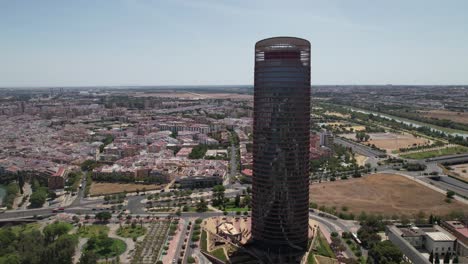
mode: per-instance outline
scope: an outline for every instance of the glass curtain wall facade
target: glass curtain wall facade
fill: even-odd
[[[270,250],[287,248],[298,250],[306,250],[308,238],[309,171],[310,111],[310,43],[303,39],[287,37],[278,37],[263,40],[256,43],[255,48],[254,110],[253,165],[252,208],[252,238],[255,243]]]

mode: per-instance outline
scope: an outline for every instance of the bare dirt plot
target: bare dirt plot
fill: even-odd
[[[365,162],[367,161],[368,157],[358,154],[355,154],[355,158],[358,165],[361,166],[365,166]]]
[[[468,112],[458,112],[443,110],[432,110],[430,111],[422,111],[420,112],[424,117],[440,119],[444,119],[465,124],[468,124]]]
[[[466,164],[461,164],[450,166],[457,175],[458,173],[458,177],[462,179],[463,180],[468,181],[468,163],[464,163]]]
[[[102,195],[118,193],[127,192],[134,192],[138,189],[141,192],[144,188],[146,191],[153,190],[157,190],[162,189],[165,187],[163,185],[151,184],[147,184],[115,183],[114,183],[93,182],[91,186],[90,193],[90,195],[94,196],[95,195]]]
[[[342,206],[347,206],[349,211],[358,214],[363,211],[367,213],[381,214],[389,216],[394,214],[401,215],[413,215],[423,210],[427,215],[431,213],[439,215],[447,214],[454,210],[463,210],[468,212],[468,208],[464,205],[456,201],[449,204],[444,201],[445,197],[444,195],[424,186],[401,175],[389,174],[375,174],[361,178],[316,184],[310,185],[310,192],[311,200],[320,206],[324,205],[328,207],[336,206],[339,210]]]
[[[415,146],[420,145],[425,145],[430,144],[433,142],[428,139],[420,137],[416,137],[411,134],[404,133],[402,134],[391,133],[387,132],[388,133],[369,133],[370,137],[369,141],[362,143],[367,144],[374,144],[376,147],[387,150],[387,152],[391,152],[393,150],[397,150],[401,148],[406,148]],[[345,134],[341,136],[354,140],[356,140],[355,134]]]

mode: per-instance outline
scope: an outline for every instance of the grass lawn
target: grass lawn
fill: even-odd
[[[328,243],[321,233],[316,241],[317,245],[316,250],[318,255],[327,256],[325,257],[335,258],[335,256]]]
[[[459,146],[455,146],[457,147],[452,147],[436,150],[414,153],[402,155],[399,155],[404,158],[415,159],[424,159],[447,155],[457,154],[468,153],[468,149],[467,147]]]
[[[138,225],[133,228],[130,226],[123,226],[117,230],[117,235],[127,238],[137,238],[144,235],[146,233],[147,229],[144,227],[138,226]]]
[[[210,253],[210,254],[223,261],[227,261],[227,258],[224,252],[223,248],[219,248],[211,252]]]
[[[248,211],[248,208],[246,207],[236,207],[235,203],[232,201],[230,201],[226,203],[226,206],[225,211],[232,211],[236,212],[239,211],[241,212]],[[220,208],[219,208],[219,209],[223,210]]]
[[[13,226],[11,228],[12,232],[16,235],[18,236],[21,233],[26,233],[30,232],[34,230],[39,230],[40,224],[36,223],[31,223],[29,224]]]
[[[86,237],[88,238],[99,235],[102,231],[103,232],[107,235],[109,231],[109,227],[102,225],[95,224],[93,225],[85,225],[80,228],[77,233],[81,237]]]
[[[91,250],[96,253],[96,254],[100,259],[109,258],[121,255],[125,251],[127,246],[125,242],[119,239],[110,238],[106,237],[108,238],[102,239],[97,238],[96,242],[91,247],[89,244],[91,240],[92,239],[88,240],[88,242],[86,246],[86,250]]]
[[[206,253],[207,249],[207,235],[206,231],[203,230],[201,234],[201,247],[202,251],[205,251]]]
[[[246,207],[243,208],[239,207],[226,207],[226,211],[231,212],[241,212],[248,211],[248,208]]]
[[[310,264],[315,264],[315,260],[314,255],[312,252],[310,252],[307,259],[307,263]]]

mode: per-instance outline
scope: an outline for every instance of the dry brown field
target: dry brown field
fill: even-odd
[[[428,139],[420,137],[416,137],[411,134],[403,133],[405,134],[387,133],[369,133],[370,137],[369,141],[362,143],[365,144],[373,144],[379,148],[384,149],[390,152],[393,150],[397,150],[401,148],[406,148],[411,147],[415,144],[425,145],[426,144],[431,144],[431,141]],[[355,133],[350,134],[345,134],[340,136],[342,136],[356,141]]]
[[[395,214],[400,215],[413,215],[421,211],[425,212],[427,215],[431,213],[439,215],[447,214],[454,210],[463,210],[468,212],[468,206],[456,201],[449,203],[444,202],[446,196],[403,176],[394,174],[375,174],[360,178],[315,184],[310,186],[310,192],[311,200],[321,206],[331,207],[336,206],[338,211],[343,206],[349,207],[348,211],[357,215],[362,212],[386,215],[390,216]]]
[[[468,181],[468,163],[464,163],[466,164],[461,164],[450,166],[457,175],[458,173],[458,177],[462,179],[463,180]]]
[[[134,192],[138,189],[141,192],[144,188],[146,191],[153,190],[157,190],[165,188],[163,185],[151,184],[143,184],[121,183],[111,183],[97,182],[93,182],[90,189],[90,194],[91,196],[111,194],[126,192]]]
[[[428,118],[444,119],[465,124],[468,124],[468,112],[458,112],[443,110],[433,110],[429,111],[420,111],[420,114]]]

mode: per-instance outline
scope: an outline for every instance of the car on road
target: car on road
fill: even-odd
[[[61,212],[65,211],[65,208],[61,207],[55,209],[53,209],[52,212],[55,213]]]
[[[1,207],[0,209],[0,213],[4,213],[7,209],[7,207]]]

